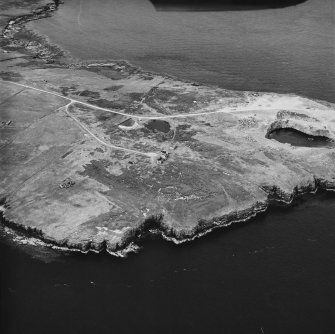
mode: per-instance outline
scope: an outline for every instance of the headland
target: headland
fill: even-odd
[[[266,209],[274,200],[290,204],[296,196],[320,190],[335,190],[335,109],[333,104],[290,94],[232,91],[181,80],[171,76],[143,71],[124,61],[103,60],[92,63],[75,61],[69,54],[25,26],[28,21],[45,18],[59,8],[60,2],[31,1],[26,8],[18,8],[13,2],[1,17],[0,102],[2,108],[0,134],[0,194],[3,218],[7,225],[24,230],[52,246],[83,251],[107,251],[118,256],[133,249],[133,243],[150,233],[160,234],[163,238],[178,243],[192,240],[216,228],[247,220]],[[324,140],[324,145],[296,146],[271,139],[271,134],[282,129],[293,130],[312,139]],[[7,3],[0,0],[0,7],[5,8]]]

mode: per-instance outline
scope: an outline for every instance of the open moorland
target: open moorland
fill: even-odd
[[[161,233],[166,239],[182,242],[206,233],[214,228],[245,220],[266,209],[273,199],[289,203],[300,193],[311,192],[320,189],[335,190],[335,116],[333,104],[293,95],[230,91],[178,80],[172,77],[144,72],[123,61],[96,63],[73,63],[66,53],[25,28],[25,21],[52,14],[58,3],[41,7],[45,2],[32,1],[24,9],[0,0],[0,6],[4,11],[0,19],[2,34],[0,60],[0,197],[3,203],[3,216],[8,224],[28,230],[53,245],[78,249],[99,251],[106,249],[112,253],[123,250],[147,233]],[[324,145],[295,146],[272,139],[271,134],[282,129],[292,129],[312,140],[324,141]],[[29,15],[20,21],[14,18],[19,15]]]

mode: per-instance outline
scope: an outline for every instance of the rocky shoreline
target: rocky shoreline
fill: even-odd
[[[14,222],[7,220],[3,214],[6,207],[6,199],[0,199],[0,207],[4,207],[0,212],[0,219],[1,223],[13,230],[24,234],[28,238],[34,238],[40,240],[44,246],[63,251],[72,251],[86,254],[90,252],[99,253],[106,252],[113,256],[122,257],[126,257],[131,253],[136,253],[138,249],[138,244],[150,236],[155,235],[159,236],[164,240],[178,244],[190,242],[220,228],[226,228],[232,225],[246,222],[267,211],[270,207],[279,203],[287,208],[291,206],[297,198],[301,198],[307,195],[325,191],[331,192],[335,192],[335,182],[332,183],[328,181],[315,179],[315,182],[306,187],[297,188],[290,194],[282,191],[275,186],[271,188],[263,189],[268,195],[268,200],[264,203],[258,203],[253,207],[247,210],[238,211],[222,217],[218,217],[210,221],[199,222],[198,226],[193,231],[177,232],[162,223],[162,217],[151,217],[143,222],[140,227],[131,231],[117,247],[109,247],[106,241],[99,244],[92,245],[91,243],[83,244],[68,244],[66,240],[60,243],[44,236],[42,231],[37,229],[33,229],[24,225],[19,225]]]
[[[16,49],[20,48],[25,50],[30,55],[34,58],[45,60],[48,63],[52,63],[59,57],[64,56],[64,51],[57,46],[51,45],[45,37],[40,36],[24,27],[28,22],[45,18],[50,17],[54,11],[58,9],[59,5],[63,3],[61,0],[53,0],[53,2],[37,8],[29,14],[22,15],[15,18],[10,19],[2,32],[1,36],[5,43],[2,43],[1,47],[4,47],[10,50],[12,48]],[[19,38],[20,35],[26,38]]]
[[[211,218],[204,218],[183,227],[179,225],[175,226],[172,218],[167,224],[164,213],[151,213],[132,227],[126,225],[125,230],[117,242],[111,242],[106,239],[99,241],[95,240],[75,242],[65,238],[53,238],[37,226],[33,226],[18,222],[14,219],[6,215],[7,209],[11,209],[11,202],[4,196],[0,203],[6,209],[0,212],[2,223],[11,228],[25,233],[28,237],[32,237],[43,241],[47,246],[62,250],[71,250],[86,253],[90,251],[97,252],[107,252],[113,255],[122,257],[136,250],[136,244],[151,234],[158,234],[164,239],[178,244],[190,241],[205,235],[215,229],[246,221],[265,211],[275,202],[280,202],[288,206],[298,197],[310,193],[314,193],[319,190],[326,191],[335,191],[335,177],[327,179],[314,176],[314,180],[310,180],[308,184],[296,185],[291,192],[281,189],[280,186],[265,184],[258,187],[264,194],[255,196],[262,199],[253,201],[246,200],[236,208],[222,215],[215,216],[206,208],[206,217],[211,214]],[[39,8],[29,14],[10,19],[4,30],[2,35],[6,42],[5,48],[23,48],[30,54],[49,64],[59,62],[58,56],[64,60],[65,53],[56,46],[50,45],[44,36],[40,41],[30,42],[20,40],[15,38],[16,34],[25,32],[25,23],[50,16],[62,2],[55,0],[54,2]],[[281,111],[276,115],[277,119],[269,125],[266,125],[267,131],[264,136],[265,137],[272,131],[279,128],[292,127],[305,132],[313,136],[326,136],[333,139],[332,130],[321,128],[320,121],[311,117],[290,112]],[[135,71],[133,67],[124,62],[124,67],[115,71],[119,76],[125,71],[128,76],[141,75],[141,71]],[[190,147],[195,150],[200,145],[195,143],[189,133],[185,132],[190,141],[183,149],[183,154],[196,155],[189,153]],[[240,126],[252,129],[259,123],[247,122],[248,118],[241,118]],[[195,152],[202,152],[212,147],[206,141],[205,148]],[[149,95],[143,96],[148,100],[152,98],[152,89]],[[249,102],[251,95],[242,96]],[[77,65],[66,65],[64,68],[73,66],[77,68],[81,66]],[[178,199],[180,194],[176,192],[174,202]],[[193,173],[203,173],[207,170],[200,170]],[[187,129],[186,124],[181,124],[182,129]],[[173,80],[163,76],[163,80]],[[250,161],[251,165],[259,162]],[[252,194],[256,191],[247,189]],[[230,193],[228,197],[228,205],[230,202]],[[179,82],[180,86],[187,83]],[[239,177],[243,180],[243,173]],[[106,101],[101,99],[99,103]],[[209,204],[211,199],[206,200]],[[263,161],[260,166],[264,165]]]

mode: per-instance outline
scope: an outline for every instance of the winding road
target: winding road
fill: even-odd
[[[25,89],[29,89],[52,95],[68,100],[70,102],[64,106],[65,113],[80,127],[90,135],[97,141],[101,144],[107,147],[132,153],[141,155],[147,157],[152,161],[159,158],[160,154],[155,152],[144,152],[113,145],[104,141],[98,137],[73,115],[69,112],[68,107],[74,103],[80,104],[91,108],[120,115],[125,116],[129,118],[153,120],[158,119],[167,119],[180,118],[193,117],[212,114],[235,112],[242,112],[244,111],[255,112],[263,109],[261,107],[257,109],[251,108],[242,108],[238,109],[234,108],[222,108],[214,111],[210,111],[197,113],[166,115],[154,115],[150,116],[140,115],[132,115],[112,110],[94,105],[71,98],[65,96],[58,93],[52,92],[32,86],[11,81],[5,81],[12,84],[23,88],[24,89],[14,95],[21,93]],[[266,108],[266,110],[279,111],[283,109],[271,108]],[[302,110],[296,110],[299,111],[304,111]]]
[[[157,159],[160,155],[154,152],[144,152],[130,149],[118,146],[111,144],[105,142],[99,138],[93,133],[84,125],[74,116],[68,111],[68,107],[73,103],[71,102],[65,106],[64,105],[65,111],[65,113],[72,119],[83,129],[88,133],[97,141],[103,145],[111,148],[125,151],[131,153],[133,153],[145,156],[153,159]]]
[[[261,107],[257,109],[247,107],[238,109],[234,108],[223,108],[216,110],[197,113],[190,113],[186,114],[184,113],[180,114],[168,115],[154,115],[150,116],[140,115],[136,115],[128,114],[117,111],[112,110],[94,105],[81,101],[71,98],[65,96],[58,93],[52,92],[45,90],[32,86],[11,81],[7,80],[9,81],[5,81],[11,83],[11,84],[41,92],[52,95],[71,101],[71,103],[76,103],[81,104],[88,107],[112,113],[117,114],[131,118],[142,119],[147,119],[151,120],[158,119],[165,119],[180,118],[193,117],[205,115],[222,113],[235,112],[241,112],[245,111],[254,112],[258,111],[263,110]],[[284,108],[266,108],[266,110],[279,111]],[[298,109],[294,111],[307,111],[305,110],[298,110]]]

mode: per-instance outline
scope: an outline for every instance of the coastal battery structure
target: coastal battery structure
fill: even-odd
[[[178,80],[172,77],[144,72],[122,61],[91,63],[75,63],[58,49],[26,29],[21,20],[8,24],[8,19],[1,21],[3,33],[0,72],[1,135],[0,150],[0,197],[5,208],[3,214],[6,223],[30,231],[51,244],[85,251],[106,249],[112,253],[123,250],[146,233],[159,232],[167,239],[179,242],[190,240],[217,227],[245,220],[266,209],[273,199],[290,203],[297,194],[315,191],[319,189],[335,190],[335,109],[333,104],[293,95],[231,91]],[[294,146],[271,139],[271,132],[281,129],[293,129],[303,134],[324,139],[324,147]],[[27,35],[36,39],[34,47],[19,38]],[[31,57],[38,52],[43,60]],[[37,15],[44,15],[42,11],[37,11]]]

